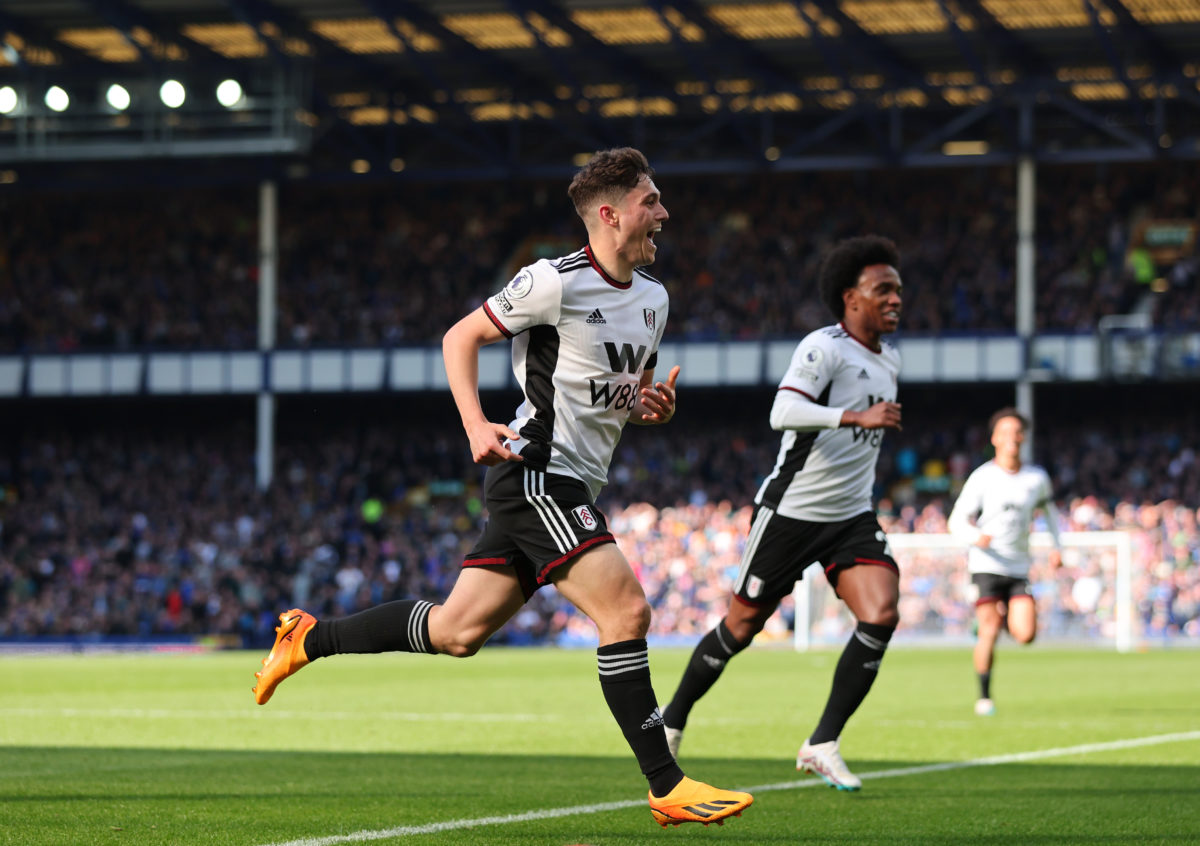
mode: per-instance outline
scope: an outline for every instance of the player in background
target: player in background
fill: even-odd
[[[642,588],[595,504],[624,424],[663,425],[675,415],[677,366],[663,383],[653,379],[668,308],[666,289],[641,269],[655,261],[655,238],[668,218],[645,155],[631,147],[599,152],[575,176],[567,192],[587,228],[588,244],[569,256],[528,265],[504,288],[446,332],[443,347],[447,377],[476,463],[487,465],[484,489],[490,518],[444,604],[413,600],[389,602],[340,619],[319,621],[299,608],[281,614],[275,643],[254,690],[257,703],[264,704],[282,680],[314,660],[334,654],[399,651],[471,656],[542,586],[549,583],[593,621],[599,630],[598,669],[601,692],[649,783],[651,813],[661,825],[699,822],[707,825],[740,813],[754,801],[749,794],[721,790],[685,777],[669,749],[650,675],[646,637],[652,613]],[[513,369],[525,395],[511,423],[493,423],[484,416],[478,393],[478,359],[482,346],[512,338]]]
[[[1006,407],[993,414],[989,422],[990,437],[996,457],[975,469],[968,477],[947,521],[950,532],[968,545],[968,571],[978,591],[975,608],[979,634],[972,655],[981,693],[975,704],[975,714],[990,717],[995,710],[990,691],[995,642],[1006,619],[1009,632],[1018,643],[1027,644],[1035,639],[1037,627],[1035,602],[1029,591],[1028,575],[1032,561],[1029,540],[1034,510],[1042,509],[1054,544],[1048,559],[1052,570],[1061,566],[1061,544],[1058,531],[1058,514],[1052,500],[1052,486],[1044,468],[1022,462],[1021,451],[1028,425],[1026,418],[1015,408]]]
[[[872,496],[876,464],[885,428],[900,429],[901,407],[896,401],[900,354],[881,337],[897,328],[901,305],[900,255],[892,241],[875,235],[840,241],[823,260],[818,281],[821,297],[840,322],[809,333],[798,345],[776,395],[769,424],[784,433],[776,464],[757,493],[755,512],[727,615],[697,646],[672,701],[664,711],[669,743],[677,754],[690,710],[719,678],[728,661],[748,646],[811,562],[820,561],[831,585],[859,622],[835,669],[831,693],[819,722],[798,753],[797,768],[817,773],[830,785],[843,790],[859,790],[862,782],[850,772],[839,754],[839,733],[868,693],[898,621],[898,569],[873,510]]]

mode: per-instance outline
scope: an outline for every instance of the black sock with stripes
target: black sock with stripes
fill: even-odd
[[[818,725],[808,741],[813,745],[837,739],[846,723],[867,695],[878,673],[880,663],[895,628],[863,622],[859,622],[842,654],[835,671],[832,688],[826,707]]]
[[[330,655],[352,653],[377,653],[394,651],[434,653],[429,637],[428,615],[434,603],[421,600],[400,600],[379,605],[340,619],[317,622],[306,635],[304,643],[305,652],[310,661]]]
[[[597,650],[599,678],[607,704],[635,755],[654,795],[660,797],[665,796],[683,779],[683,773],[668,748],[662,719],[651,683],[646,639],[636,639],[600,646]]]
[[[725,668],[727,661],[744,649],[749,644],[736,642],[723,620],[697,644],[672,700],[663,713],[665,725],[675,729],[683,729],[693,706],[715,683]]]

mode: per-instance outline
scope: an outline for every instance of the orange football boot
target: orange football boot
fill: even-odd
[[[316,618],[301,609],[293,609],[279,615],[280,625],[275,630],[277,635],[273,648],[262,662],[263,670],[254,674],[257,680],[253,690],[257,704],[261,705],[267,702],[280,682],[309,663],[303,644],[306,634],[317,622]]]
[[[686,822],[698,822],[707,826],[712,823],[722,825],[725,819],[731,816],[738,816],[753,803],[753,796],[747,793],[722,790],[686,777],[666,796],[661,798],[649,794],[650,809],[655,820],[662,826],[673,825],[677,826]]]

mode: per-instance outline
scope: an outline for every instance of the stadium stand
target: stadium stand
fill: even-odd
[[[44,635],[228,635],[241,645],[270,644],[277,608],[297,604],[338,615],[401,596],[442,597],[485,516],[475,469],[456,428],[413,422],[452,418],[448,399],[424,397],[399,403],[384,398],[291,400],[282,417],[274,485],[262,495],[255,490],[250,430],[247,405],[229,401],[90,402],[68,421],[62,416],[63,400],[26,408],[24,424],[7,417],[7,453],[0,459],[3,529],[0,539],[0,639]],[[708,391],[684,395],[690,405],[706,409],[704,419],[677,418],[670,438],[652,430],[630,432],[619,447],[601,502],[657,610],[653,633],[680,638],[705,632],[721,614],[745,542],[753,493],[773,462],[778,439],[765,425],[765,392]],[[1200,430],[1200,406],[1155,399],[1152,391],[1127,390],[1124,412],[1108,409],[1107,391],[1075,387],[1046,402],[1048,423],[1038,434],[1039,456],[1054,477],[1065,530],[1132,530],[1141,574],[1135,590],[1142,636],[1200,637],[1200,462],[1188,434]],[[941,410],[945,389],[912,389],[907,397],[905,430],[886,440],[879,473],[880,517],[888,532],[944,532],[949,505],[970,468],[987,456],[981,411],[992,401],[989,393],[959,388],[954,410]],[[591,626],[546,589],[499,635],[509,643],[587,641]],[[1086,419],[1077,425],[1067,408]]]
[[[1015,318],[1015,188],[1010,170],[998,169],[771,175],[767,177],[666,177],[662,185],[668,208],[674,210],[654,271],[672,293],[671,338],[702,340],[791,336],[822,326],[828,317],[814,295],[815,264],[826,245],[853,232],[886,232],[903,246],[907,295],[903,333],[1011,331]],[[113,349],[250,349],[256,345],[257,222],[253,189],[182,191],[147,190],[105,195],[39,193],[0,200],[17,225],[0,232],[0,352],[60,352]],[[506,282],[528,251],[559,256],[577,248],[578,227],[559,184],[518,191],[503,183],[457,186],[285,186],[280,203],[279,346],[385,346],[435,342],[457,316]],[[1197,262],[1190,255],[1161,266],[1135,267],[1135,234],[1146,220],[1175,220],[1200,229],[1198,170],[1181,163],[1138,166],[1046,167],[1039,173],[1038,324],[1040,330],[1091,331],[1103,316],[1144,311],[1154,327],[1179,330],[1195,326],[1200,314]]]

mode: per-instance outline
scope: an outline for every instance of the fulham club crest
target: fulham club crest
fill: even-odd
[[[656,313],[654,309],[646,308],[643,311],[645,324],[648,330],[652,334],[655,332],[656,324]]]
[[[583,505],[575,508],[571,512],[578,524],[586,531],[591,531],[595,529],[597,525],[597,521],[589,506]]]

